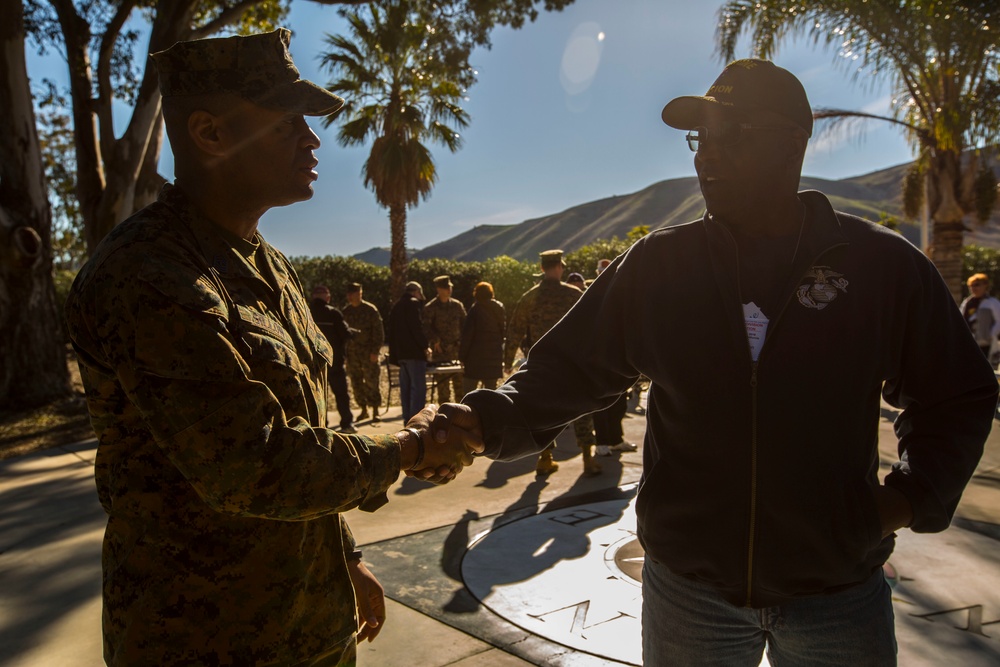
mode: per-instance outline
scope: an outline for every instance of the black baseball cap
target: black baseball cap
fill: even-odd
[[[777,66],[773,62],[759,59],[745,59],[730,62],[704,96],[684,96],[673,99],[663,109],[661,115],[663,122],[676,129],[689,130],[705,125],[706,119],[713,115],[737,113],[746,111],[763,112],[774,117],[775,122],[787,122],[804,130],[808,136],[812,136],[813,120],[812,110],[802,84],[791,72]]]

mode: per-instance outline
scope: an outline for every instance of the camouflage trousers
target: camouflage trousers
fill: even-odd
[[[594,424],[592,416],[589,414],[579,418],[573,422],[573,428],[577,446],[584,452],[589,452],[589,448],[593,445],[596,445],[596,440],[594,432]],[[550,456],[555,444],[555,440],[545,447],[541,456],[546,456],[545,451]]]
[[[457,402],[464,396],[463,389],[463,372],[459,372],[437,375],[435,377],[435,382],[437,401],[439,405],[448,402]],[[454,393],[454,399],[451,397]]]
[[[592,415],[588,414],[577,419],[573,423],[574,433],[576,440],[578,446],[583,449],[596,444],[596,440],[594,430],[594,423]]]
[[[355,402],[361,409],[367,406],[377,407],[381,405],[382,400],[379,382],[380,376],[380,365],[367,359],[348,359],[347,361],[347,370],[350,381]]]

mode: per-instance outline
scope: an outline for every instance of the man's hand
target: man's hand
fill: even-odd
[[[484,449],[482,425],[478,413],[470,406],[457,403],[445,403],[438,408],[432,422],[432,430],[434,439],[440,442],[445,442],[452,434],[452,430],[457,430],[462,437],[472,437],[479,446],[475,451],[480,454]]]
[[[360,560],[349,560],[347,564],[348,570],[355,593],[359,628],[357,634],[357,639],[359,643],[366,639],[370,642],[374,640],[381,630],[386,616],[384,593],[383,587],[376,578]]]
[[[880,486],[875,489],[875,500],[881,524],[883,539],[900,529],[912,523],[912,508],[906,496],[895,488],[884,486]]]
[[[407,423],[405,432],[401,432],[400,437],[404,438],[403,465],[407,475],[437,484],[442,484],[454,479],[463,468],[473,463],[473,454],[483,452],[484,445],[477,417],[474,423],[460,416],[449,428],[447,417],[455,407],[465,408],[454,404],[445,404],[441,409],[445,411],[444,428],[432,429],[432,423],[438,424],[439,408],[433,404],[427,406]],[[413,438],[414,434],[408,430],[413,429],[421,438],[424,448],[423,458],[419,462],[413,461],[417,454],[412,448],[418,443],[406,443],[405,438]]]
[[[450,443],[456,440],[472,452],[483,453],[485,446],[481,422],[477,413],[470,407],[463,404],[447,403],[440,406],[434,415],[431,430],[434,441],[438,443]],[[443,471],[439,469],[433,477],[422,477],[436,483],[443,483],[449,480],[440,482],[434,481],[442,476]]]

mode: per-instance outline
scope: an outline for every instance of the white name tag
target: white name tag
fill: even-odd
[[[748,341],[753,361],[757,361],[765,338],[769,320],[761,310],[753,301],[743,305],[743,309]]]

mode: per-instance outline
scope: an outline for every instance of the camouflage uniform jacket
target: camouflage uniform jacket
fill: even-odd
[[[384,342],[384,332],[383,321],[376,306],[369,302],[362,300],[358,306],[346,305],[342,308],[343,316],[349,327],[358,330],[357,334],[347,342],[346,353],[348,357],[355,358],[361,356],[367,358],[374,354],[379,354]]]
[[[526,354],[534,343],[563,317],[583,294],[581,290],[557,279],[543,278],[540,283],[529,290],[520,298],[509,323],[506,336],[504,362],[505,367],[512,367],[518,348],[522,346]]]
[[[424,306],[423,319],[425,334],[429,344],[434,349],[431,361],[449,361],[459,359],[460,353],[461,330],[466,316],[466,310],[461,302],[451,297],[446,303],[435,297]],[[441,348],[440,352],[435,348],[438,343]]]
[[[77,277],[66,305],[66,318],[87,393],[92,423],[99,440],[95,474],[99,499],[109,517],[103,547],[105,660],[110,664],[295,664],[346,639],[356,630],[354,595],[345,562],[355,543],[340,513],[357,506],[373,510],[386,501],[385,491],[399,474],[399,442],[393,437],[345,436],[326,429],[326,367],[332,358],[329,345],[312,320],[298,280],[284,256],[258,238],[257,272],[213,224],[195,216],[181,190],[167,185],[156,202],[112,230]]]

